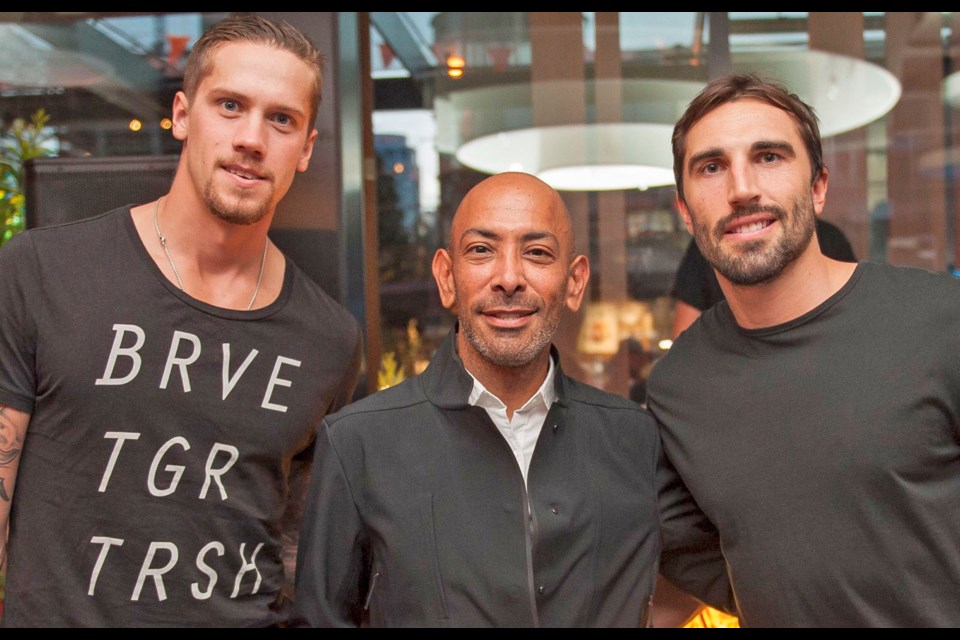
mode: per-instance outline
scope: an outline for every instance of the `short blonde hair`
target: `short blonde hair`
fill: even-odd
[[[227,18],[215,24],[200,37],[191,50],[184,71],[183,90],[187,97],[192,100],[202,80],[212,72],[211,52],[220,46],[234,42],[249,42],[267,44],[292,53],[309,65],[314,70],[314,88],[310,109],[310,125],[314,123],[322,96],[322,74],[325,58],[316,48],[307,36],[287,22],[275,22],[263,17],[250,14],[239,14]]]

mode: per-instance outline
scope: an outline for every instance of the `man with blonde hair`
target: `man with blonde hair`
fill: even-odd
[[[290,594],[285,592],[284,548],[295,545],[296,523],[285,519],[322,417],[349,402],[357,381],[361,352],[359,324],[271,243],[267,233],[277,206],[298,172],[306,170],[317,134],[313,121],[320,98],[320,55],[295,27],[244,14],[217,23],[196,42],[186,66],[184,89],[173,99],[173,135],[184,144],[170,191],[156,202],[120,208],[88,220],[26,232],[10,240],[0,252],[0,531],[9,531],[5,626],[137,626],[273,626],[285,623]]]

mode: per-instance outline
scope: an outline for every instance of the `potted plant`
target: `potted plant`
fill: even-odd
[[[42,108],[33,113],[28,122],[22,118],[17,118],[0,138],[0,246],[25,228],[24,168],[25,164],[30,159],[55,155],[57,141],[54,130],[47,126],[50,117]]]

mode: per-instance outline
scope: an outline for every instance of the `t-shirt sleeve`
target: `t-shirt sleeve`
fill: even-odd
[[[27,232],[10,239],[0,250],[0,403],[28,413],[33,411],[36,386],[35,364],[36,352],[36,308],[38,303],[40,283],[37,274],[38,265],[34,246]]]
[[[718,531],[705,514],[701,511],[666,454],[660,449],[658,453],[657,474],[658,498],[663,546],[659,566],[661,574],[676,587],[704,603],[732,615],[737,615],[736,604],[726,568],[726,563],[722,553]]]

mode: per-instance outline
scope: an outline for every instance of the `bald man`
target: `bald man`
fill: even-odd
[[[432,266],[443,305],[456,315],[457,322],[423,374],[358,402],[323,421],[300,542],[294,623],[315,626],[383,626],[526,627],[641,626],[652,594],[661,548],[696,567],[673,576],[680,586],[729,611],[733,607],[715,535],[662,460],[655,421],[640,405],[575,381],[563,373],[558,353],[551,343],[564,309],[574,312],[581,306],[590,273],[587,257],[577,254],[569,214],[557,191],[525,173],[503,173],[484,180],[466,195],[454,216],[449,247],[437,251]]]

